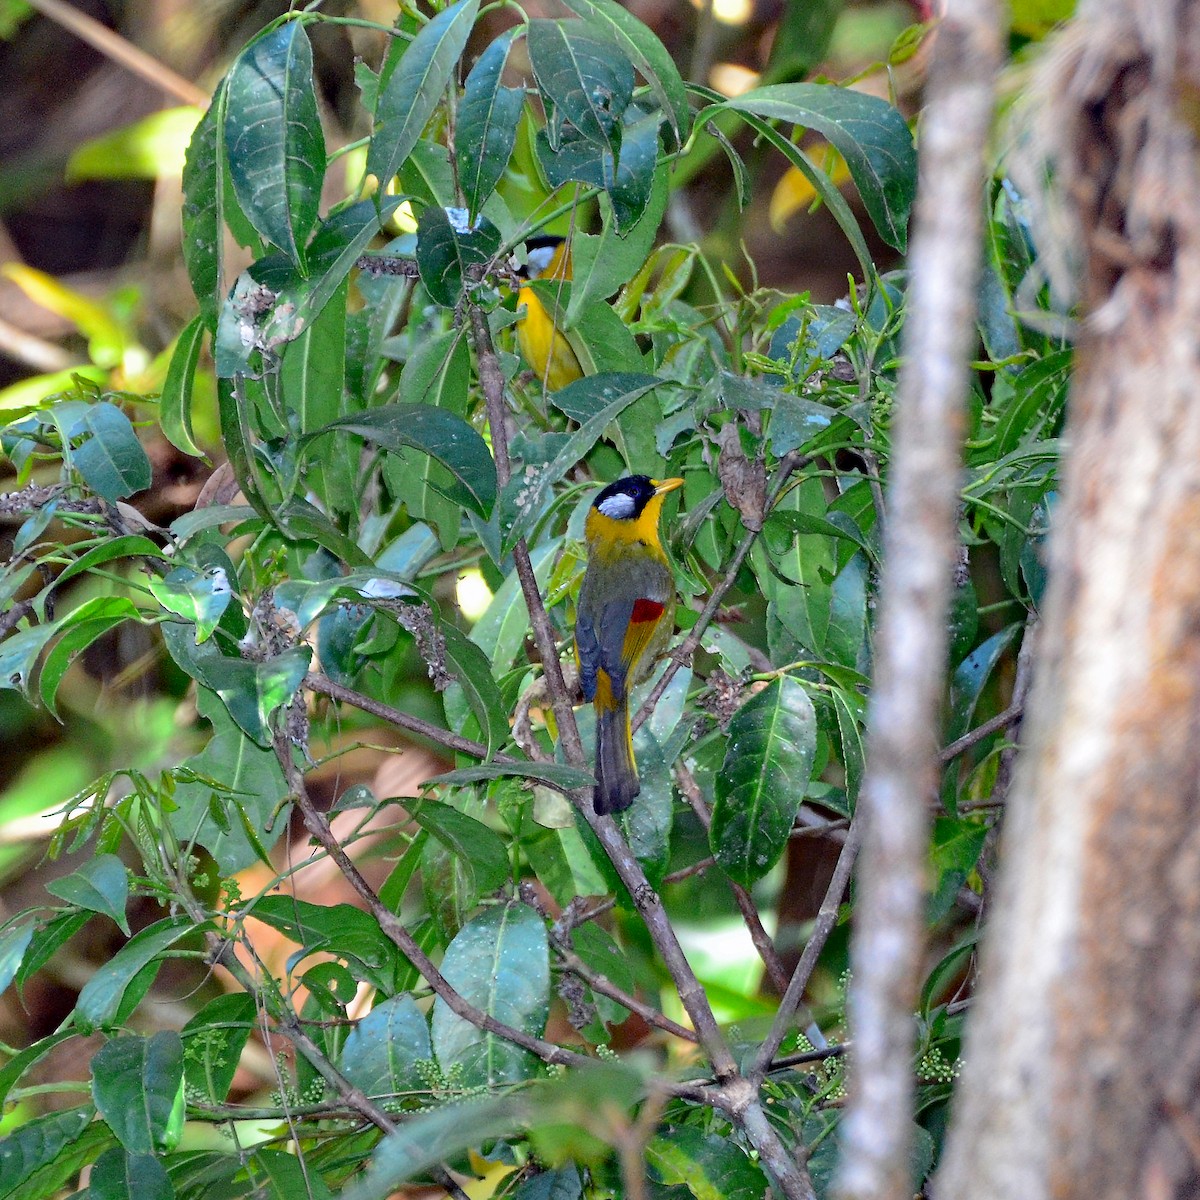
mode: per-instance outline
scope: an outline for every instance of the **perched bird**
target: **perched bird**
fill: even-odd
[[[555,326],[551,315],[532,288],[526,285],[519,288],[518,305],[526,310],[516,327],[518,346],[523,357],[548,391],[556,391],[584,376],[579,361],[567,338]],[[560,237],[538,236],[526,240],[527,265],[523,273],[528,280],[571,281],[571,261],[568,243]]]
[[[640,789],[633,753],[629,711],[629,692],[645,676],[673,630],[675,591],[673,577],[659,538],[659,518],[665,494],[684,484],[680,477],[660,481],[634,474],[609,484],[597,495],[587,515],[585,527],[588,561],[577,608],[575,640],[581,686],[585,699],[594,703],[596,715],[596,766],[595,811],[601,815],[628,809]]]

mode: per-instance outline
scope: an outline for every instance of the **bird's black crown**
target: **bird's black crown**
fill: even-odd
[[[600,491],[593,502],[593,507],[608,516],[618,519],[634,519],[641,513],[648,502],[657,492],[652,479],[643,475],[632,475],[613,482]],[[629,504],[621,504],[620,500],[627,500]]]

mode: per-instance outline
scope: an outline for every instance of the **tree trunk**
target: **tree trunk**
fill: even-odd
[[[1054,168],[1079,228],[1084,307],[1067,434],[1069,454],[1053,538],[1052,569],[1039,664],[1004,836],[998,900],[981,961],[981,987],[968,1029],[965,1072],[936,1193],[939,1200],[1193,1198],[1200,1195],[1200,156],[1200,5],[1193,0],[1090,0],[1062,44],[1045,107],[1062,147]]]

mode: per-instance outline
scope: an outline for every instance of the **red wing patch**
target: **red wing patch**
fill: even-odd
[[[630,619],[631,623],[641,623],[657,621],[662,615],[665,609],[663,604],[647,598],[639,598],[634,603]]]

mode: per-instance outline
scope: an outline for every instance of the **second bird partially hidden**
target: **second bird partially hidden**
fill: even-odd
[[[660,540],[658,526],[664,496],[684,483],[680,478],[657,480],[634,474],[610,484],[598,494],[588,513],[585,530],[589,558],[578,602],[575,638],[581,686],[585,699],[594,703],[596,715],[596,766],[595,811],[600,815],[619,812],[629,807],[640,790],[633,750],[628,706],[630,689],[648,674],[655,657],[664,649],[673,628],[675,597],[673,577]]]

